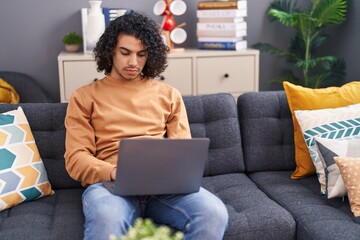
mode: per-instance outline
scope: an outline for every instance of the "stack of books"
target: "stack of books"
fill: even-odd
[[[228,1],[198,1],[197,16],[198,20],[197,25],[197,30],[198,48],[201,49],[237,50],[242,50],[247,48],[247,41],[243,39],[247,34],[247,23],[244,18],[247,16],[247,0]]]

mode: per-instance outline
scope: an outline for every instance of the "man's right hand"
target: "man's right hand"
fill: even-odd
[[[114,181],[116,178],[116,166],[112,171],[110,176],[112,181]]]

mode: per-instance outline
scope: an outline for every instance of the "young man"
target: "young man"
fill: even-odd
[[[150,218],[159,224],[165,224],[183,232],[184,238],[197,240],[202,239],[213,240],[222,239],[227,225],[228,217],[226,208],[220,199],[201,187],[200,192],[184,195],[161,195],[120,197],[109,192],[101,182],[115,180],[119,141],[123,138],[145,137],[164,138],[191,138],[190,131],[185,107],[179,92],[170,86],[153,79],[165,70],[167,49],[159,33],[157,24],[148,18],[131,10],[124,15],[112,21],[98,42],[94,51],[99,71],[104,71],[107,77],[75,90],[69,102],[65,121],[66,129],[66,151],[65,155],[66,167],[71,177],[81,182],[86,189],[83,195],[83,209],[85,217],[85,239],[108,239],[110,234],[114,234],[119,237],[125,234],[137,217]]]

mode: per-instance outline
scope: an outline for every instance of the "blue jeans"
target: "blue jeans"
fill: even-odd
[[[83,209],[85,217],[85,240],[109,240],[109,235],[113,234],[119,237],[126,234],[128,228],[134,224],[135,220],[139,217],[150,218],[157,224],[167,225],[184,233],[184,240],[199,240],[203,239],[210,240],[222,240],[228,221],[228,215],[226,207],[221,200],[211,193],[201,187],[200,192],[184,195],[158,195],[140,196],[122,197],[112,194],[104,187],[102,183],[98,183],[89,186],[83,194]]]

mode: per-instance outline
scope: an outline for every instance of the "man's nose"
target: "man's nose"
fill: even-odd
[[[133,54],[129,56],[129,60],[128,64],[131,66],[137,66],[137,58],[136,54]]]

